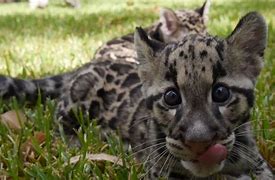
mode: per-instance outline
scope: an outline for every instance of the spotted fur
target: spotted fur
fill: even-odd
[[[185,36],[182,41],[165,44],[149,38],[141,28],[137,28],[134,40],[139,64],[127,62],[124,58],[119,58],[115,61],[103,58],[99,58],[75,71],[69,79],[58,103],[56,120],[67,134],[74,134],[73,129],[77,129],[80,125],[76,115],[79,110],[91,121],[97,119],[97,123],[101,126],[101,132],[105,135],[113,131],[119,131],[124,143],[129,143],[132,149],[136,154],[136,159],[145,165],[145,179],[157,179],[164,176],[170,179],[217,179],[218,175],[230,179],[250,179],[251,174],[257,179],[273,180],[273,176],[266,162],[259,152],[252,134],[249,119],[250,111],[253,106],[255,82],[262,68],[264,51],[266,47],[267,37],[267,26],[262,16],[255,12],[251,12],[242,18],[233,32],[225,40],[205,34],[193,34]],[[228,153],[226,158],[219,163],[208,166],[204,164],[198,163],[198,156],[214,144],[219,144],[225,147]],[[214,102],[214,89],[219,85],[228,90],[229,95],[225,102]],[[172,90],[179,94],[171,96],[176,105],[167,104],[166,94]]]

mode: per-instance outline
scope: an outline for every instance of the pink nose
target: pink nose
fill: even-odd
[[[211,144],[212,143],[211,141],[199,142],[185,141],[185,145],[190,149],[190,151],[198,155],[199,155],[205,152]]]

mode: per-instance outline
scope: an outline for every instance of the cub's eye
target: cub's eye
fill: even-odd
[[[213,87],[212,92],[212,99],[213,101],[218,103],[222,103],[226,101],[230,98],[230,93],[229,88],[221,84],[217,84]]]
[[[164,94],[164,99],[165,103],[169,106],[174,106],[178,105],[182,102],[181,97],[179,93],[176,89],[171,89],[167,90]]]

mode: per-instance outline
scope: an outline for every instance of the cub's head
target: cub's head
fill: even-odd
[[[253,91],[256,79],[259,74],[262,67],[264,51],[266,47],[267,37],[267,26],[262,16],[255,12],[251,12],[242,18],[232,33],[225,39],[220,39],[211,36],[197,35],[188,35],[179,43],[164,44],[148,39],[147,35],[141,28],[137,28],[135,35],[135,43],[140,64],[139,69],[139,74],[143,83],[143,92],[146,99],[147,105],[153,116],[151,126],[159,131],[155,133],[164,134],[166,141],[166,147],[172,155],[180,160],[183,167],[188,170],[196,176],[206,177],[222,170],[225,163],[229,161],[229,157],[233,146],[238,137],[236,135],[236,127],[248,121],[250,109],[253,105],[254,96]]]
[[[208,18],[208,14],[210,6],[210,0],[206,0],[202,7],[198,8],[194,10],[178,10],[174,11],[170,9],[166,8],[161,9],[160,14],[160,18],[155,30],[150,33],[150,37],[151,37],[162,42],[176,42],[180,40],[185,36],[189,34],[195,34],[199,33],[202,34],[206,34],[206,25]]]

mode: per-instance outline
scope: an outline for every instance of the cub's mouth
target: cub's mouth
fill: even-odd
[[[186,169],[190,171],[194,176],[201,177],[207,177],[216,173],[222,170],[229,153],[232,149],[235,141],[235,136],[233,132],[231,135],[230,135],[225,139],[218,141],[214,142],[202,151],[200,153],[194,152],[187,147],[182,141],[173,139],[174,138],[166,137],[166,146],[170,153],[177,158],[180,159],[181,165]]]

